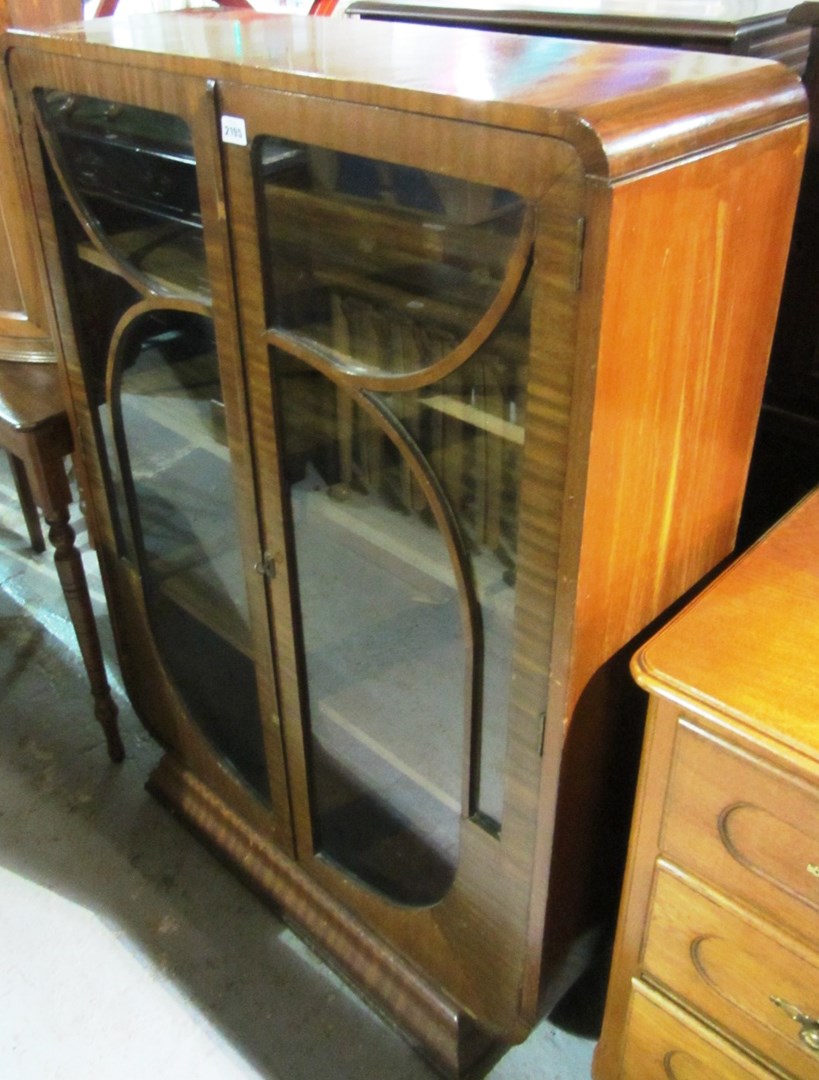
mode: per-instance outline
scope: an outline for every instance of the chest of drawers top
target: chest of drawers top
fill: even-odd
[[[676,619],[670,622],[634,660],[636,678],[650,691],[661,688],[663,695],[678,697],[683,705],[717,712],[748,725],[753,732],[777,739],[819,761],[819,498],[819,488],[739,560]]]

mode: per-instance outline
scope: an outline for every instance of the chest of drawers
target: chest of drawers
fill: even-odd
[[[668,1077],[738,1078],[764,1076],[813,1077],[819,1074],[819,737],[816,723],[819,681],[815,660],[819,643],[819,492],[813,493],[646,646],[633,662],[636,678],[651,694],[650,713],[604,1026],[595,1061],[595,1079]]]

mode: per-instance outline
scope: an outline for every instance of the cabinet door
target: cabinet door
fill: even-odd
[[[24,86],[28,145],[34,151],[34,129],[39,131],[44,172],[36,186],[50,251],[53,282],[90,483],[88,498],[100,532],[100,548],[128,690],[146,724],[181,755],[182,761],[252,819],[262,820],[288,846],[289,832],[272,676],[265,596],[260,577],[244,570],[260,559],[252,490],[243,388],[233,318],[232,276],[221,199],[213,100],[206,84],[153,74],[121,79],[114,68],[53,59],[36,61],[18,53],[14,62]]]
[[[276,564],[272,593],[280,693],[298,858],[311,874],[478,1017],[510,1032],[517,1021],[522,981],[539,959],[539,944],[527,948],[541,766],[540,747],[550,659],[572,380],[581,176],[574,152],[562,143],[412,114],[229,86],[219,85],[232,228],[266,545]]]

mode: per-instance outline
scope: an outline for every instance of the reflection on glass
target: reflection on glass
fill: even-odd
[[[223,434],[222,399],[211,319],[173,308],[173,300],[152,301],[157,292],[189,299],[192,282],[208,290],[189,128],[176,117],[106,102],[44,91],[39,97],[49,153],[48,181],[65,267],[79,357],[96,428],[102,481],[108,488],[118,555],[139,572],[148,616],[161,659],[191,715],[226,763],[264,800],[269,796],[243,576],[238,544],[230,461]]]
[[[480,641],[475,663],[475,695],[482,707],[474,717],[472,809],[486,827],[496,832],[503,818],[503,772],[512,662],[517,556],[518,501],[525,415],[526,351],[529,293],[525,290],[495,338],[447,378],[415,391],[384,395],[384,400],[424,454],[445,493],[468,549],[470,576],[477,594]],[[411,485],[396,475],[374,475],[366,460],[355,454],[353,472],[359,483],[388,492],[392,501],[407,512],[418,513]]]
[[[312,735],[312,769],[318,849],[396,900],[430,904],[445,894],[457,862],[458,817],[470,816],[493,834],[502,826],[507,722],[512,674],[519,487],[525,421],[530,295],[522,262],[519,287],[492,333],[447,375],[436,376],[436,366],[463,344],[497,298],[523,234],[523,200],[508,192],[424,171],[266,138],[256,146],[267,282],[267,315],[290,487],[305,665],[304,690]],[[405,375],[398,390],[354,395],[370,376]],[[440,521],[454,521],[452,536]]]
[[[83,96],[52,92],[39,95],[44,118],[56,141],[62,166],[70,177],[73,193],[94,230],[114,256],[155,287],[173,293],[208,294],[195,166],[188,125],[173,115]],[[104,261],[105,253],[89,245],[85,252],[87,259]]]
[[[456,859],[461,798],[466,672],[466,653],[458,588],[449,549],[417,484],[414,496],[418,514],[409,515],[382,490],[344,484],[344,456],[350,449],[339,436],[338,413],[346,413],[355,431],[356,450],[371,455],[370,466],[396,478],[410,471],[410,464],[373,419],[318,373],[278,353],[273,358],[281,407],[291,519],[295,538],[299,601],[309,700],[313,791],[319,850],[393,898],[407,903],[430,903],[442,896],[450,882]]]
[[[216,356],[209,319],[164,312],[143,318],[128,339],[127,351],[119,358],[121,373],[113,418],[122,424],[117,434],[139,565],[153,630],[164,661],[197,720],[217,748],[262,795],[266,792],[263,745],[261,740],[242,566],[237,543],[229,453],[222,437],[221,396]]]
[[[266,138],[256,145],[257,168],[264,181],[267,270],[271,286],[269,318],[273,327],[294,333],[344,354],[346,370],[393,374],[412,373],[429,363],[423,329],[430,326],[436,336],[445,335],[453,348],[472,330],[497,295],[522,228],[524,203],[507,191],[409,167]]]

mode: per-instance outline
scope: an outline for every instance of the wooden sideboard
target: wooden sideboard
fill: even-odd
[[[613,913],[630,796],[622,760],[638,741],[643,717],[625,708],[628,642],[733,548],[807,136],[802,84],[781,66],[713,55],[692,65],[681,53],[423,27],[212,12],[96,21],[63,32],[10,34],[7,56],[21,121],[122,672],[137,712],[168,751],[150,783],[445,1070],[462,1071],[492,1044],[520,1040],[577,975],[599,926]]]
[[[818,488],[645,646],[634,660],[634,676],[652,696],[629,857],[602,1036],[595,1058],[595,1080],[639,1080],[700,1076],[715,1080],[779,1076],[809,1080],[819,1068],[819,666],[819,492]]]
[[[809,31],[788,21],[791,5],[785,0],[695,0],[681,4],[678,0],[657,0],[649,4],[633,0],[500,0],[496,3],[475,4],[469,0],[353,0],[342,2],[335,9],[352,17],[390,19],[560,37],[675,48],[774,59],[801,73],[805,67],[809,43]]]

